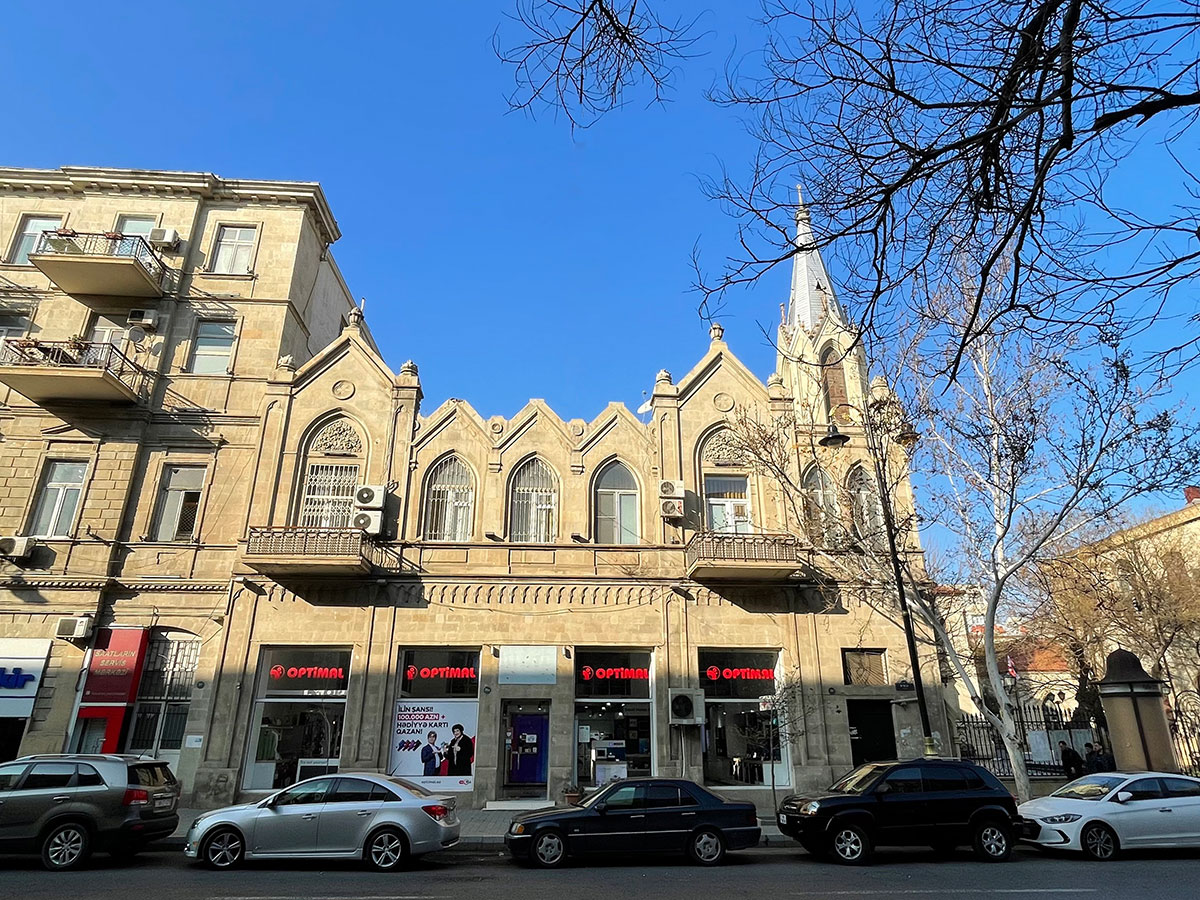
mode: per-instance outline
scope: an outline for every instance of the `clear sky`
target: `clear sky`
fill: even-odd
[[[225,177],[320,180],[344,234],[333,250],[353,293],[366,297],[367,318],[392,368],[411,358],[419,364],[428,409],[450,396],[466,398],[484,415],[514,415],[530,397],[543,397],[563,417],[593,418],[612,399],[636,408],[660,367],[682,376],[707,349],[708,338],[692,292],[689,256],[697,240],[711,264],[721,260],[733,229],[719,207],[702,196],[697,179],[748,160],[752,146],[734,116],[703,101],[702,94],[735,46],[753,47],[752,2],[704,14],[706,57],[687,62],[672,103],[662,107],[633,106],[574,136],[564,122],[509,113],[505,101],[513,75],[492,53],[492,32],[514,33],[503,19],[513,0],[461,3],[153,2],[49,4],[10,0],[6,5],[0,82],[7,86],[10,125],[0,132],[0,164],[39,167],[69,164],[210,171]],[[788,274],[782,271],[736,302],[723,320],[732,349],[765,380],[775,357],[756,323],[774,326],[787,295]]]

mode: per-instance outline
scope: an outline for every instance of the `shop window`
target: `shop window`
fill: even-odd
[[[715,785],[786,785],[790,783],[787,750],[780,745],[780,736],[772,711],[763,708],[762,697],[773,697],[776,691],[776,670],[779,655],[773,651],[732,650],[701,650],[698,655],[701,687],[705,690],[705,724],[703,739],[705,783]]]
[[[886,686],[888,682],[886,662],[886,651],[882,649],[842,649],[843,660],[844,678],[845,685],[870,686]]]
[[[313,646],[264,648],[260,659],[243,788],[247,790],[270,790],[286,786],[302,779],[337,771],[339,763],[351,654],[349,650]]]
[[[397,702],[388,765],[388,773],[431,790],[468,792],[473,790],[479,706],[478,700],[480,655],[477,649],[413,648],[402,651],[400,697]]]
[[[651,695],[652,654],[647,651],[577,650],[575,654],[575,670],[576,780],[579,785],[600,785],[616,779],[651,775],[654,746]]]
[[[479,650],[449,650],[438,648],[404,650],[402,661],[401,696],[407,698],[477,698],[479,689]]]

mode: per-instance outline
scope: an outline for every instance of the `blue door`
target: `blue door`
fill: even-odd
[[[549,713],[515,713],[511,719],[512,738],[508,776],[508,783],[524,785],[545,784],[547,780],[548,758]]]

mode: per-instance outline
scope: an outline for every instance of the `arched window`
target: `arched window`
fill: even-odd
[[[469,541],[472,534],[474,495],[473,475],[467,465],[457,456],[451,455],[434,464],[427,477],[424,501],[425,505],[424,534],[426,541]]]
[[[846,482],[851,504],[852,522],[855,536],[859,541],[872,546],[878,546],[885,538],[885,525],[882,507],[873,479],[862,465],[856,465],[851,471]]]
[[[637,544],[639,539],[638,516],[638,500],[637,483],[631,471],[621,462],[613,461],[604,468],[596,481],[595,494],[595,542],[603,544]]]
[[[838,516],[834,485],[827,473],[818,466],[813,465],[806,471],[802,482],[808,531],[811,539],[815,542],[822,542],[832,535]]]
[[[820,357],[822,400],[827,419],[833,421],[844,422],[848,421],[848,400],[842,354],[837,348],[830,346],[823,351]]]
[[[347,419],[340,418],[327,423],[315,436],[308,447],[303,491],[298,518],[300,527],[339,529],[349,528],[354,511],[354,496],[363,466],[364,446],[357,430]]]
[[[523,463],[513,476],[510,491],[510,539],[515,542],[552,543],[557,537],[558,478],[544,461],[535,457]]]

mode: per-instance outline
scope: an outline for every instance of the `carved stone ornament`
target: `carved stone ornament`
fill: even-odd
[[[311,448],[313,452],[343,454],[361,454],[363,450],[362,441],[353,425],[345,419],[338,419],[329,423],[322,429],[314,440]]]
[[[719,392],[713,398],[713,405],[719,411],[725,413],[729,412],[735,407],[735,401],[733,397],[727,393],[723,392]]]
[[[714,434],[705,442],[703,456],[705,462],[713,464],[742,464],[745,460],[745,452],[733,434],[726,428]]]
[[[338,380],[333,385],[331,391],[335,398],[341,400],[348,400],[354,395],[356,388],[353,382],[346,380]]]

